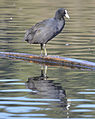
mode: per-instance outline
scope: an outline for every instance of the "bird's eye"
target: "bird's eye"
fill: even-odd
[[[66,14],[66,11],[64,11],[64,14]]]

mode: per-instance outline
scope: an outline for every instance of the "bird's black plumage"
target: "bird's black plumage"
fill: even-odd
[[[24,40],[31,44],[41,44],[41,51],[43,48],[43,46],[45,46],[46,43],[53,38],[62,31],[63,27],[64,29],[65,21],[64,16],[68,15],[67,16],[69,19],[69,17],[66,10],[63,8],[61,8],[57,10],[54,17],[46,20],[42,20],[44,21],[38,23],[31,28],[27,30],[25,35]],[[46,53],[46,49],[44,48],[45,50]],[[47,55],[47,53],[44,54]]]

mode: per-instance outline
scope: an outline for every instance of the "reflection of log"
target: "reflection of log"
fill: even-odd
[[[95,63],[93,62],[82,60],[81,60],[70,58],[63,57],[59,56],[51,56],[49,55],[44,57],[37,55],[23,53],[19,53],[9,52],[0,52],[0,56],[5,56],[13,58],[25,60],[34,62],[39,63],[43,63],[49,65],[60,65],[69,67],[74,68],[86,69],[90,69],[95,70]]]

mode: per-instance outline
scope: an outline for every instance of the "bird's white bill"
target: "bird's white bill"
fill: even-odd
[[[65,17],[69,19],[70,18],[67,12],[67,10],[65,10]]]

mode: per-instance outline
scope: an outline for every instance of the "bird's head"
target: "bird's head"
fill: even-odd
[[[63,8],[59,8],[56,12],[55,15],[56,20],[57,19],[61,19],[65,17],[64,16],[69,19],[70,18],[67,12],[68,11]]]

